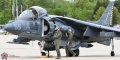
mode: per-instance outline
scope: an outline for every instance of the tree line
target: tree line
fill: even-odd
[[[56,15],[60,15],[64,16],[62,15],[69,17],[81,20],[87,20],[94,21],[98,20],[106,8],[109,2],[109,0],[78,0],[75,2],[70,2],[63,0],[17,0],[18,2],[18,16],[21,12],[21,4],[22,6],[22,10],[26,10],[28,8],[32,6],[40,6],[46,9],[49,15],[50,14]],[[16,16],[16,11],[14,14],[12,13],[13,9],[12,11],[13,7],[12,9],[13,4],[13,0],[0,0],[0,24],[6,24],[9,20],[13,19],[14,20]],[[119,1],[115,1],[113,12],[113,24],[119,24],[120,22],[120,16],[119,18],[120,14],[120,1],[118,0]],[[15,11],[15,8],[14,9]]]

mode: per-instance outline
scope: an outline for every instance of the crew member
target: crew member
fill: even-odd
[[[73,35],[71,29],[68,29],[67,34],[66,32],[66,37],[68,37],[67,43],[66,46],[66,57],[69,57],[69,53],[70,53],[74,56],[73,57],[77,54],[74,52],[73,53],[73,49],[72,51],[70,47],[72,44]]]
[[[55,59],[60,59],[61,57],[60,50],[59,50],[61,42],[62,32],[58,29],[60,28],[56,27],[55,30],[53,37],[54,40],[55,38],[54,43],[57,54],[57,58]]]
[[[29,8],[32,9],[33,15],[34,13],[34,18],[37,19],[37,18],[40,19],[44,17],[45,16],[47,16],[47,12],[44,8],[37,6],[33,6]]]

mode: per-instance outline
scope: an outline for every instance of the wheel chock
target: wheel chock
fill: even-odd
[[[47,58],[47,56],[40,56],[40,58]]]
[[[53,58],[53,55],[49,55],[49,57],[47,56],[40,56],[40,58]]]

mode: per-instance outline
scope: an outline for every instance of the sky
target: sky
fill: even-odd
[[[112,1],[116,1],[114,0],[109,0]]]

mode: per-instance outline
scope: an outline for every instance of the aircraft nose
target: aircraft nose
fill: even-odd
[[[12,26],[9,24],[8,24],[4,26],[3,30],[10,31],[12,31]]]
[[[4,26],[3,30],[7,30],[6,31],[16,35],[20,33],[21,32],[16,30],[21,28],[20,27],[20,25],[18,29],[18,26],[17,26],[13,24],[8,24]],[[16,26],[17,28],[15,28]]]

